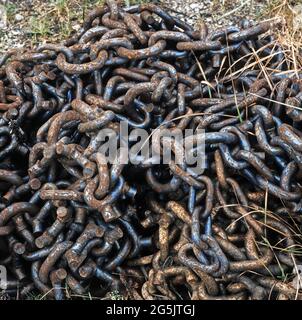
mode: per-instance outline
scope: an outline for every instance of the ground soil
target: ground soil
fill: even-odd
[[[71,33],[79,29],[87,11],[97,5],[101,5],[104,0],[52,0],[48,1],[42,0],[0,0],[0,52],[4,52],[9,49],[23,47],[30,47],[39,42],[50,41],[59,41],[65,38]],[[201,20],[205,21],[212,29],[224,25],[237,24],[240,19],[245,18],[256,20],[260,19],[260,13],[269,1],[248,0],[160,0],[161,5],[173,15],[175,15],[194,25],[198,24]],[[145,2],[147,0],[128,0],[124,2],[130,4]]]

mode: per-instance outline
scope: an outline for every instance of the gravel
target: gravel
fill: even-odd
[[[258,20],[260,16],[260,13],[267,4],[267,1],[253,0],[213,0],[215,1],[207,0],[187,0],[183,1],[179,0],[161,0],[162,6],[169,11],[170,11],[171,15],[175,15],[182,18],[191,25],[197,25],[199,21],[203,21],[207,23],[209,28],[212,29],[228,25],[236,25],[243,17],[252,20]]]
[[[30,47],[31,45],[31,40],[28,34],[28,30],[32,14],[35,9],[40,12],[39,8],[44,1],[36,1],[20,0],[8,1],[0,0],[0,51],[0,53],[13,48]],[[1,26],[2,22],[4,26]]]
[[[33,45],[34,41],[46,41],[48,37],[53,41],[60,39],[60,35],[56,29],[56,23],[54,17],[54,8],[55,0],[50,1],[38,0],[0,0],[0,53],[8,50],[12,48],[29,48]],[[247,0],[213,0],[159,0],[162,6],[172,14],[170,15],[175,15],[183,19],[193,25],[197,25],[199,21],[204,20],[210,28],[216,28],[224,25],[237,24],[239,20],[243,18],[255,19],[259,18],[259,13],[267,1]],[[45,34],[38,34],[36,38],[33,34],[32,19],[35,18],[39,21],[40,17],[46,18],[50,25],[50,31]],[[78,5],[70,8],[74,13],[79,11],[78,20],[81,20],[81,9]],[[81,21],[75,21],[70,30],[76,30]],[[85,0],[77,1],[83,6]],[[93,6],[93,1],[90,0],[90,6]],[[66,0],[72,4],[74,0]]]

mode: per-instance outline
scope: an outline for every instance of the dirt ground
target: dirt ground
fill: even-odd
[[[26,48],[42,42],[57,42],[68,37],[72,33],[77,31],[81,26],[83,19],[87,12],[96,6],[104,4],[104,0],[0,0],[0,54],[11,48]],[[301,37],[302,21],[302,0],[150,0],[121,0],[127,6],[139,3],[148,2],[160,3],[171,15],[175,15],[183,19],[192,25],[196,25],[202,20],[206,22],[210,29],[238,23],[243,18],[257,21],[269,19],[274,19],[280,17],[286,21],[284,25],[285,34],[291,38],[293,33],[297,34],[296,39],[300,44]],[[295,33],[299,28],[299,34]]]
[[[30,47],[38,42],[48,41],[57,41],[65,38],[73,32],[79,29],[86,13],[95,6],[100,4],[104,1],[96,0],[52,0],[48,1],[40,0],[0,0],[0,51],[5,51],[10,48]]]
[[[38,42],[48,41],[46,40],[57,41],[65,38],[71,33],[79,29],[85,15],[94,6],[102,4],[104,0],[52,0],[48,1],[40,0],[0,0],[0,52],[3,52],[10,48],[21,47],[30,47]],[[160,2],[163,7],[173,15],[176,15],[190,23],[195,24],[202,20],[208,23],[211,28],[236,23],[243,17],[256,20],[260,19],[262,13],[270,1],[248,0],[181,0],[161,0]],[[129,5],[142,2],[149,2],[145,0],[125,0],[125,4]]]
[[[194,25],[203,19],[212,29],[221,26],[237,24],[242,18],[257,20],[261,17],[260,13],[266,8],[269,1],[253,0],[237,0],[233,1],[227,0],[188,0],[184,1],[174,0],[162,0],[161,2],[164,7],[171,12],[172,15],[175,14],[187,21],[189,23]]]

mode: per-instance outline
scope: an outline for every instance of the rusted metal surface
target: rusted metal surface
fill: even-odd
[[[22,298],[32,291],[42,293],[46,298],[61,300],[72,294],[104,297],[115,289],[129,299],[178,299],[225,300],[302,299],[302,294],[288,279],[278,280],[287,272],[291,273],[301,259],[291,253],[301,245],[302,147],[302,86],[301,75],[290,71],[281,46],[265,33],[271,28],[268,22],[254,25],[244,20],[239,27],[228,27],[212,31],[203,23],[197,31],[154,4],[145,4],[124,8],[113,0],[107,0],[104,6],[97,8],[87,15],[81,30],[71,38],[60,44],[45,44],[30,52],[10,51],[0,59],[0,263],[9,270],[8,293]],[[101,150],[104,141],[98,134],[103,128],[117,133],[117,143],[124,139],[119,135],[120,121],[126,121],[131,128],[144,128],[151,137],[152,130],[162,126],[170,132],[192,130],[183,142],[190,143],[192,156],[198,149],[197,129],[204,129],[205,169],[202,174],[194,174],[186,160],[179,164],[175,160],[179,153],[179,145],[172,140],[172,160],[166,165],[109,163]],[[164,147],[162,140],[151,141],[158,155],[162,156]],[[255,51],[263,62],[254,64]],[[262,63],[270,73],[263,72]]]

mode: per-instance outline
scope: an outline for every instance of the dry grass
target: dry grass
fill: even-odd
[[[55,40],[62,40],[67,38],[72,32],[77,30],[82,23],[84,18],[89,11],[97,6],[100,6],[104,4],[105,0],[50,0],[46,11],[36,17],[34,15],[29,21],[29,29],[35,43],[51,39],[52,43]],[[123,0],[126,6],[147,2],[144,0]]]
[[[280,268],[280,274],[276,278],[279,280],[286,282],[292,281],[296,275],[302,284],[302,280],[297,269],[297,259],[300,260],[302,255],[302,240],[301,229],[294,220],[292,224],[288,222],[285,218],[281,216],[276,214],[268,209],[267,206],[269,202],[268,196],[268,192],[266,192],[264,207],[262,208],[244,207],[247,211],[246,214],[233,221],[226,229],[230,228],[232,224],[236,223],[240,220],[244,219],[248,216],[255,215],[255,213],[258,217],[257,221],[265,231],[259,240],[256,240],[255,244],[259,250],[259,246],[267,247],[273,252],[275,260]],[[287,227],[296,241],[296,244],[292,246],[286,246],[287,235],[281,231],[267,224],[267,218],[277,221],[281,223]],[[278,258],[277,253],[284,253],[289,255],[293,261],[294,267],[292,270],[285,271],[283,268],[281,263]],[[280,236],[280,240],[276,243],[272,244],[267,237],[267,231],[269,230],[273,231]],[[228,207],[236,207],[240,202],[228,205]],[[264,265],[264,268],[270,273],[269,269]],[[272,278],[275,278],[274,274],[270,274]],[[223,207],[217,207],[218,209]],[[299,291],[297,287],[297,292]]]
[[[29,20],[28,27],[29,33],[31,34],[33,43],[35,43],[47,40],[51,38],[51,41],[66,39],[72,32],[77,30],[81,24],[87,12],[94,7],[103,4],[105,0],[53,0],[48,3],[48,7],[44,12],[40,12],[37,16],[33,15]]]
[[[20,0],[6,0],[4,7],[6,15],[7,26],[5,30],[0,29],[0,53],[5,51],[12,47],[19,47],[30,48],[34,45],[45,42],[59,42],[69,37],[74,32],[78,31],[81,27],[84,18],[91,9],[104,4],[105,0],[52,0],[46,1],[38,0],[34,0],[27,2]],[[128,6],[145,2],[153,2],[145,0],[119,0]],[[16,14],[23,16],[20,22],[16,20]]]
[[[294,65],[295,69],[301,69],[302,67],[302,0],[269,0],[267,5],[264,9],[260,14],[260,18],[268,17],[280,22],[276,27],[274,31],[277,37],[278,42],[282,45],[284,49],[289,51],[286,54],[286,58]]]

